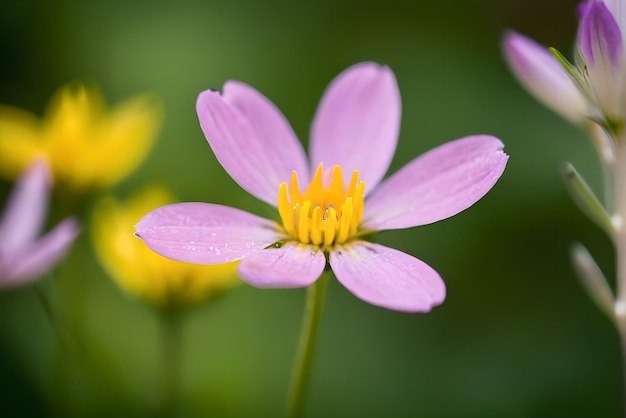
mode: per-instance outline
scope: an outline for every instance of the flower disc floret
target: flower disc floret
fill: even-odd
[[[328,174],[327,182],[324,182],[324,173],[323,164],[319,164],[313,179],[307,187],[303,194],[300,190],[297,172],[293,170],[289,186],[286,181],[281,184],[279,189],[278,204],[279,213],[286,232],[294,239],[304,244],[312,244],[325,248],[329,247],[335,244],[343,244],[357,234],[363,213],[365,182],[359,180],[358,171],[354,171],[347,189],[344,184],[342,168],[336,164]]]

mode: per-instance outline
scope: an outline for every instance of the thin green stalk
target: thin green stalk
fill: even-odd
[[[76,349],[69,333],[62,324],[57,311],[53,305],[53,303],[39,283],[34,288],[40,302],[48,320],[61,345],[67,350],[73,353]]]
[[[62,324],[65,335],[69,337],[71,344],[67,344],[65,338],[60,338],[56,349],[53,372],[54,386],[54,400],[61,416],[74,409],[78,386],[77,382],[85,373],[85,362],[88,355],[85,349],[82,323],[84,319],[82,274],[80,253],[82,249],[82,233],[77,239],[63,262],[59,265],[53,286],[55,313],[56,324]]]
[[[298,350],[289,391],[287,407],[287,418],[300,418],[303,414],[305,401],[316,347],[318,333],[320,325],[326,291],[329,280],[332,273],[326,270],[319,279],[307,288],[307,298],[300,337]]]
[[[69,381],[70,359],[79,356],[78,349],[59,311],[58,306],[46,292],[41,283],[37,283],[34,288],[39,300],[57,340],[53,373],[53,392],[50,398],[51,405],[56,412],[60,412],[66,410],[70,397],[69,393],[70,389]],[[54,276],[51,279],[56,280]]]
[[[175,415],[181,369],[182,351],[181,314],[176,311],[164,311],[160,317],[160,356],[158,365],[158,369],[160,373],[159,380],[160,387],[159,394],[157,416],[163,418],[169,418]]]

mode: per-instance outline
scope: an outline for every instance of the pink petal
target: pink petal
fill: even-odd
[[[50,178],[47,165],[41,160],[32,164],[20,177],[10,195],[0,221],[0,254],[10,255],[20,251],[34,241],[42,226],[48,205],[48,191],[50,183]]]
[[[503,173],[508,157],[502,150],[503,144],[498,138],[485,135],[478,135],[455,140],[440,146],[415,159],[380,185],[365,203],[364,228],[374,230],[399,229],[432,223],[452,216],[466,209],[475,203],[489,191]]]
[[[264,288],[295,288],[308,286],[317,280],[323,272],[326,263],[326,259],[323,252],[308,246],[292,242],[288,242],[279,248],[271,247],[256,253],[241,260],[238,269],[239,275],[247,282],[254,286]]]
[[[340,282],[357,297],[371,304],[398,311],[413,312],[429,312],[431,308],[442,303],[445,298],[445,285],[438,273],[425,263],[412,256],[397,250],[380,245],[366,242],[355,242],[349,246],[341,247],[330,253],[330,263],[333,271]]]
[[[198,115],[202,129],[218,161],[235,181],[244,189],[258,198],[277,207],[279,185],[285,181],[289,181],[292,171],[296,170],[299,176],[304,176],[303,183],[308,182],[308,166],[302,146],[283,114],[263,95],[251,87],[239,82],[230,81],[225,84],[223,95],[216,91],[208,90],[199,95],[196,106]]]
[[[554,56],[548,49],[521,35],[514,32],[509,32],[504,36],[502,44],[504,53],[510,68],[522,85],[540,101],[566,118],[576,123],[585,119],[588,114],[586,100],[579,88]]]
[[[603,2],[610,11],[613,16],[618,24],[622,33],[626,33],[626,5],[624,5],[623,0],[604,0]]]
[[[591,67],[602,64],[608,66],[612,65],[616,71],[618,70],[622,60],[623,52],[623,41],[620,28],[618,22],[609,9],[601,0],[597,2],[589,3],[582,16],[578,34],[578,45],[587,65]]]
[[[54,267],[64,256],[78,234],[80,230],[78,222],[76,218],[72,217],[65,220],[58,225],[51,231],[39,240],[33,244],[31,248],[24,248],[20,253],[8,258],[0,260],[0,288],[5,289],[20,285],[24,285],[35,280]]]
[[[624,43],[619,25],[612,13],[603,2],[597,1],[588,4],[582,15],[578,33],[578,45],[581,56],[584,60],[586,72],[592,89],[599,106],[604,113],[611,117],[622,118],[624,109],[621,86],[623,74],[622,64],[624,53]]]
[[[225,206],[205,203],[179,203],[161,207],[147,214],[136,225],[136,236],[144,240],[153,251],[171,259],[198,264],[219,264],[238,260],[259,251],[281,239],[277,224],[273,222],[241,210]]]
[[[359,170],[360,178],[366,182],[366,193],[374,188],[384,176],[395,153],[399,132],[401,113],[401,103],[400,94],[394,74],[388,67],[369,62],[355,65],[346,70],[333,80],[325,92],[317,111],[312,128],[310,149],[312,169],[316,168],[321,161],[328,168],[338,164],[348,176],[355,170]]]

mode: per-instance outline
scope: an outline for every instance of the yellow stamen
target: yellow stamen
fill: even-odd
[[[278,209],[286,232],[293,238],[304,244],[313,244],[318,246],[329,247],[335,244],[341,244],[351,239],[358,231],[363,213],[364,191],[365,183],[359,180],[358,172],[354,170],[347,188],[344,184],[341,166],[334,166],[325,183],[323,166],[321,163],[303,194],[299,188],[297,172],[293,171],[289,185],[285,182],[280,185],[278,200]]]

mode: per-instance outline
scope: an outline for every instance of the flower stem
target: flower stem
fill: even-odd
[[[174,416],[178,394],[178,388],[181,365],[182,344],[181,323],[181,316],[180,312],[174,311],[165,311],[159,316],[160,328],[160,356],[158,365],[159,373],[159,395],[157,407],[157,416],[163,418],[168,418]]]
[[[589,132],[594,146],[600,159],[603,171],[604,187],[604,200],[605,208],[608,213],[615,213],[616,207],[616,195],[615,172],[616,168],[617,152],[615,144],[619,144],[620,138],[610,138],[606,133],[602,127],[595,123],[590,123],[589,128]]]
[[[56,345],[55,358],[53,372],[53,392],[50,397],[51,406],[56,411],[65,411],[70,401],[70,370],[74,364],[70,364],[72,359],[77,359],[81,354],[78,349],[59,311],[58,306],[47,293],[40,282],[35,285],[34,289],[49,322],[56,339]],[[57,277],[52,277],[53,282]]]
[[[620,339],[622,355],[622,362],[624,382],[624,387],[626,391],[626,144],[619,142],[625,138],[617,138],[616,145],[616,161],[613,182],[616,212],[615,217],[617,222],[615,226],[614,241],[616,249],[617,277],[617,288],[615,306],[615,320]],[[626,393],[625,391],[623,401],[626,409]]]
[[[622,370],[624,378],[623,385],[623,400],[622,398],[624,411],[626,415],[626,328],[624,323],[622,320],[621,324],[619,321],[616,325],[620,339],[621,348],[621,352]]]
[[[54,332],[63,348],[71,352],[75,352],[76,349],[70,335],[61,322],[57,310],[41,285],[39,283],[34,286],[35,291],[40,302],[43,310],[47,317]]]
[[[319,279],[307,288],[307,298],[300,337],[298,350],[293,372],[288,399],[287,408],[287,418],[297,418],[302,416],[315,352],[318,333],[320,325],[326,290],[331,275],[331,271],[325,271]]]

